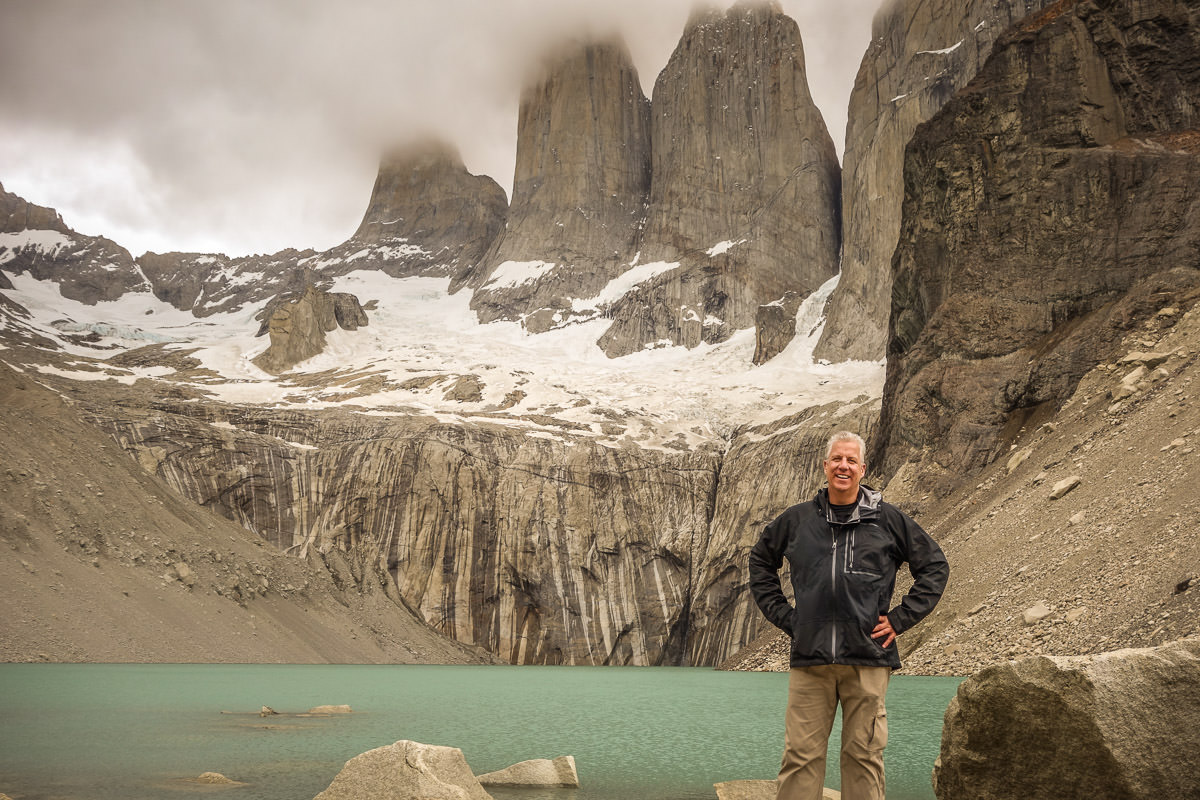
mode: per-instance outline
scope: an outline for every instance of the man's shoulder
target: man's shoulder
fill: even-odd
[[[789,507],[777,516],[776,522],[795,522],[818,513],[816,503],[811,499],[799,502]]]

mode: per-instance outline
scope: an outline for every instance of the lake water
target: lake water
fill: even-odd
[[[186,800],[217,795],[232,800],[308,800],[326,788],[348,758],[400,739],[460,747],[477,775],[527,759],[574,755],[582,788],[504,794],[505,800],[713,800],[715,781],[774,778],[781,754],[787,674],[720,672],[704,668],[524,667],[487,666],[63,665],[0,664],[0,790],[19,800]],[[889,689],[889,743],[886,760],[889,800],[931,800],[930,773],[939,748],[942,715],[960,679],[896,676]],[[209,770],[250,785],[219,792],[181,780]],[[321,704],[350,704],[354,714],[321,718],[292,716]],[[826,785],[838,787],[837,756],[832,752]],[[257,712],[265,704],[282,715],[263,719]]]

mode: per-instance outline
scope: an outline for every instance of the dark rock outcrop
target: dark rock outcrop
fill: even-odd
[[[623,42],[576,45],[552,58],[542,77],[523,92],[519,116],[516,168],[507,228],[468,281],[476,288],[471,304],[481,321],[526,319],[526,326],[537,332],[559,324],[573,314],[571,299],[595,298],[609,281],[626,270],[635,253],[636,236],[643,217],[650,179],[649,103],[643,95],[636,70]]]
[[[1059,2],[1002,37],[979,76],[917,132],[906,153],[904,223],[895,257],[887,375],[879,443],[888,473],[913,460],[932,489],[945,491],[964,473],[998,457],[1021,422],[1040,407],[1061,404],[1087,369],[1111,356],[1122,335],[1165,306],[1191,307],[1200,284],[1200,98],[1200,8],[1180,0]]]
[[[758,307],[792,291],[806,296],[836,273],[839,245],[840,173],[833,144],[809,93],[799,30],[775,3],[742,2],[723,14],[713,11],[694,14],[654,88],[652,110],[652,177],[649,208],[639,247],[641,262],[677,262],[681,266],[646,282],[617,301],[608,313],[615,321],[599,342],[609,356],[620,356],[661,341],[689,346],[724,340],[733,330],[752,327]]]
[[[843,250],[839,283],[827,306],[827,321],[813,357],[830,361],[879,360],[884,356],[891,303],[891,259],[899,238],[903,183],[904,149],[917,126],[932,116],[979,71],[999,35],[1017,21],[1053,0],[891,0],[876,14],[872,26],[872,40],[862,60],[849,103],[842,190]]]
[[[1200,640],[1190,639],[1156,648],[1118,651],[1099,655],[1068,658],[1039,657],[987,668],[961,684],[945,715],[940,756],[934,770],[934,789],[939,800],[1021,800],[1052,797],[1064,800],[1152,800],[1198,796],[1200,788]]]
[[[89,305],[114,300],[131,291],[144,291],[149,287],[129,252],[108,239],[81,235],[70,229],[54,209],[35,205],[7,191],[0,184],[0,270],[14,275],[27,274],[40,281],[55,281],[64,297]],[[4,279],[10,289],[12,282]]]
[[[797,292],[787,292],[780,300],[760,306],[755,317],[756,345],[752,360],[755,365],[764,363],[783,351],[795,336],[796,316],[802,300]]]
[[[254,358],[252,362],[265,371],[274,374],[285,372],[296,364],[323,352],[326,341],[325,334],[338,328],[353,331],[369,323],[366,314],[355,295],[347,293],[327,292],[310,284],[301,294],[281,297],[272,302],[259,314],[262,324],[256,336],[269,335],[270,343],[268,349]]]

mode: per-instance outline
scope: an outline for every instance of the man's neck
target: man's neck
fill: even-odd
[[[828,490],[828,499],[831,504],[836,505],[850,505],[857,501],[859,492],[856,486],[853,491],[839,492],[830,487]]]

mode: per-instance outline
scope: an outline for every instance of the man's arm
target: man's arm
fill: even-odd
[[[939,600],[945,588],[949,573],[948,562],[939,545],[912,519],[893,507],[889,517],[914,581],[913,585],[897,607],[888,612],[886,618],[894,635],[898,635],[910,629],[931,612]]]
[[[781,516],[766,527],[749,554],[750,588],[755,601],[767,620],[791,636],[793,632],[791,624],[792,609],[782,590],[779,574],[787,541],[787,526]]]

